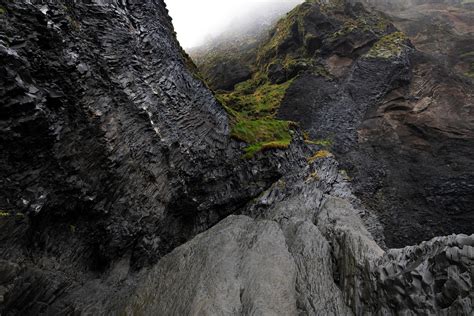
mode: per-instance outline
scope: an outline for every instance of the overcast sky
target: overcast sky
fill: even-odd
[[[189,48],[199,46],[209,36],[216,36],[224,29],[230,26],[231,22],[245,16],[250,12],[263,4],[276,2],[281,3],[294,5],[295,2],[301,2],[304,0],[165,0],[169,11],[173,21],[174,27],[181,45],[185,48]]]

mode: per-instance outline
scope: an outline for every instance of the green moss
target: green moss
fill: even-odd
[[[470,51],[472,52],[463,53],[465,54],[460,55],[460,58],[469,58],[474,57],[474,51]]]
[[[290,139],[278,140],[268,142],[264,143],[259,143],[251,145],[245,148],[245,153],[243,157],[244,158],[252,158],[257,152],[264,151],[270,149],[287,149],[291,142],[291,137]]]
[[[370,50],[366,55],[366,57],[373,58],[390,58],[400,56],[403,51],[403,49],[406,45],[407,41],[407,36],[402,32],[395,32],[381,38],[379,41],[374,44]]]
[[[319,3],[321,4],[321,10],[324,12],[331,12],[344,10],[345,4],[346,6],[345,0],[331,0],[326,2],[326,1],[315,0],[311,0],[308,2]]]
[[[278,55],[281,49],[291,42],[305,34],[305,18],[312,8],[312,4],[309,2],[297,6],[284,17],[278,21],[272,32],[270,40],[265,43],[259,50],[257,56],[258,64],[268,65],[270,60]]]
[[[386,33],[388,22],[382,17],[363,13],[350,17],[336,12],[345,8],[346,0],[333,0],[324,5],[318,0],[311,0],[301,4],[291,11],[283,18],[279,20],[266,41],[252,52],[256,52],[256,59],[254,55],[249,58],[253,75],[252,79],[237,84],[232,91],[218,91],[215,95],[230,115],[232,127],[232,136],[247,143],[245,154],[247,158],[262,150],[274,148],[285,148],[291,143],[291,122],[277,121],[275,117],[292,79],[302,72],[309,73],[331,79],[331,74],[320,61],[318,48],[323,41],[329,40],[323,30],[318,30],[312,15],[319,10],[315,4],[323,10],[332,10],[329,16],[337,18],[340,29],[334,36],[342,36],[352,32],[368,32],[375,33],[378,38]],[[226,61],[233,60],[234,53],[230,50],[223,54],[221,50],[217,56],[214,51],[206,55],[206,59],[198,64],[206,67],[219,64],[221,59]],[[310,142],[328,149],[332,144],[330,140],[316,140]],[[268,77],[275,81],[282,79],[287,81],[280,84],[272,84]],[[240,55],[237,61],[242,62],[248,62]]]
[[[325,150],[322,150],[318,151],[312,156],[307,159],[310,164],[316,161],[316,160],[324,158],[330,157],[334,156],[329,151]]]
[[[352,20],[348,21],[346,21],[340,29],[332,34],[331,37],[331,39],[336,39],[347,35],[359,28],[359,26],[356,21]]]
[[[336,40],[339,38],[344,37],[350,34],[355,32],[366,33],[374,33],[378,35],[382,35],[387,28],[390,23],[385,19],[377,15],[369,14],[367,15],[362,15],[357,17],[357,19],[349,19],[345,21],[341,28],[331,35],[330,37],[332,40]]]
[[[246,142],[250,144],[264,143],[276,140],[291,140],[291,135],[289,131],[291,123],[287,121],[268,119],[258,119],[254,120],[242,120],[235,125],[232,131],[232,136],[238,139]]]
[[[5,217],[15,217],[22,218],[26,216],[23,213],[19,212],[11,212],[3,210],[0,210],[0,218]]]
[[[251,80],[238,84],[233,92],[229,93],[222,93],[218,94],[218,99],[227,107],[239,113],[240,116],[244,116],[252,118],[267,117],[272,117],[276,112],[287,90],[292,81],[288,81],[282,84],[272,84],[267,82],[260,85],[253,78]]]
[[[474,63],[471,63],[470,70],[465,73],[466,76],[474,79]]]
[[[288,147],[291,142],[292,136],[290,130],[294,123],[287,121],[277,120],[266,118],[262,119],[240,119],[233,127],[231,136],[248,144],[248,145],[245,149],[245,157],[250,158],[257,152],[268,149],[284,149]]]
[[[276,120],[274,117],[283,99],[287,89],[291,83],[291,80],[281,84],[272,84],[266,81],[265,77],[257,73],[254,78],[236,85],[234,91],[229,93],[223,92],[219,92],[215,95],[230,115],[232,126],[231,136],[248,144],[246,148],[244,157],[250,158],[256,153],[263,150],[274,149],[284,149],[288,147],[292,139],[291,127],[295,124],[288,121]]]
[[[6,13],[6,9],[4,7],[0,6],[0,15],[2,15]]]

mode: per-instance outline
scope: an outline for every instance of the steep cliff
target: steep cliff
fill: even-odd
[[[2,309],[12,313],[29,313],[69,311],[79,307],[59,299],[90,287],[91,294],[107,286],[94,284],[124,262],[131,271],[153,263],[177,246],[215,223],[261,192],[285,173],[288,168],[305,162],[297,146],[285,152],[268,152],[252,161],[241,159],[243,144],[229,137],[230,129],[226,112],[215,100],[212,94],[192,71],[192,65],[177,43],[163,0],[145,2],[95,1],[81,3],[62,1],[54,3],[1,1],[0,65],[1,133],[0,179],[1,238],[2,278]],[[86,294],[73,300],[87,300]]]
[[[446,4],[435,4],[422,0],[418,6],[405,7],[399,2],[370,2],[386,13],[366,9],[357,1],[308,1],[293,10],[283,19],[279,21],[257,50],[254,59],[255,69],[251,80],[236,85],[232,92],[224,94],[223,100],[234,110],[241,111],[246,101],[236,100],[235,95],[243,99],[248,93],[245,89],[251,84],[262,85],[268,82],[286,87],[280,103],[272,106],[271,116],[278,119],[297,122],[308,133],[309,143],[321,144],[336,156],[353,181],[356,193],[379,217],[385,228],[386,243],[390,246],[400,247],[448,233],[473,232],[473,181],[474,163],[472,154],[474,130],[472,110],[474,102],[473,85],[469,75],[469,48],[473,39],[472,9]],[[258,118],[262,117],[261,106],[257,101],[254,112]],[[257,88],[256,92],[250,91],[258,96],[262,89]],[[432,32],[435,25],[442,31]],[[400,26],[406,33],[399,31],[395,26]],[[410,19],[404,17],[411,12]]]
[[[217,95],[218,102],[177,42],[163,0],[135,1],[59,1],[47,4],[43,1],[15,2],[0,0],[0,140],[0,315],[242,315],[320,315],[473,314],[474,296],[474,235],[439,237],[416,246],[387,250],[383,239],[414,242],[438,231],[430,229],[414,237],[417,221],[391,230],[385,221],[397,219],[394,209],[380,212],[382,206],[413,207],[413,203],[397,190],[403,183],[412,194],[413,184],[393,173],[407,157],[384,148],[406,145],[431,154],[422,144],[438,142],[451,152],[456,167],[433,164],[434,178],[446,172],[440,200],[434,200],[442,216],[433,217],[434,223],[451,220],[440,201],[459,208],[459,220],[451,222],[462,232],[470,233],[472,191],[470,103],[472,98],[470,82],[451,74],[419,52],[383,17],[344,2],[310,1],[281,21],[255,57],[251,80]],[[422,161],[418,150],[409,156],[413,180],[419,178]],[[382,202],[372,197],[375,188],[396,191]],[[431,99],[427,103],[408,94],[411,90]],[[429,177],[421,192],[437,184]],[[376,187],[372,173],[385,175]],[[368,123],[377,110],[380,122]],[[354,169],[345,171],[335,158]],[[310,135],[288,119],[296,119]],[[440,113],[448,113],[448,120],[440,120]],[[410,142],[390,142],[406,137]],[[392,158],[398,165],[384,165]],[[426,74],[437,74],[426,82]],[[398,216],[406,221],[406,212]]]

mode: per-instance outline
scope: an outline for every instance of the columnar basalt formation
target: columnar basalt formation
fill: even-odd
[[[474,235],[423,238],[443,231],[471,233],[472,161],[471,86],[469,80],[450,73],[415,48],[406,36],[380,16],[342,1],[309,1],[295,10],[259,51],[253,63],[259,77],[237,93],[218,100],[256,101],[266,97],[272,118],[247,118],[251,127],[287,141],[249,144],[236,133],[236,120],[243,116],[227,104],[220,104],[202,81],[197,69],[179,46],[163,0],[133,1],[40,1],[16,2],[0,0],[0,186],[0,315],[117,315],[392,315],[403,314],[472,315],[474,301]],[[415,210],[412,223],[395,226],[394,214],[402,208]],[[432,239],[415,246],[388,249],[393,244],[419,241],[413,234],[417,228],[421,239]],[[404,211],[397,215],[402,224],[409,219]],[[299,126],[273,117],[298,120]]]
[[[325,150],[334,154],[353,181],[355,193],[377,215],[384,226],[387,245],[394,247],[400,247],[450,233],[473,233],[473,180],[474,165],[472,150],[474,143],[474,126],[472,122],[472,110],[474,97],[470,72],[470,52],[474,29],[471,18],[473,11],[455,4],[441,4],[425,1],[406,9],[389,10],[383,2],[377,3],[378,10],[387,9],[386,13],[364,8],[360,2],[342,1],[307,1],[287,14],[261,43],[254,57],[255,72],[252,79],[236,85],[234,91],[226,94],[224,100],[228,100],[228,95],[244,98],[249,86],[268,81],[272,84],[287,87],[281,103],[271,108],[279,119],[297,122],[307,133],[309,143],[324,144]],[[227,104],[235,110],[246,109],[246,99],[235,107],[235,97]],[[238,52],[232,58],[240,57]]]
[[[242,144],[230,138],[227,114],[197,77],[191,61],[185,56],[176,39],[163,1],[154,0],[143,3],[117,1],[76,3],[68,1],[45,4],[41,1],[29,3],[1,1],[0,25],[2,132],[0,167],[2,188],[0,196],[2,236],[1,257],[6,260],[7,277],[3,295],[6,310],[35,313],[41,311],[43,302],[51,302],[69,288],[106,273],[125,260],[132,270],[152,264],[175,247],[234,211],[267,187],[293,166],[305,162],[299,146],[284,152],[269,152],[251,161],[242,159]],[[41,290],[51,278],[62,279],[50,289]]]

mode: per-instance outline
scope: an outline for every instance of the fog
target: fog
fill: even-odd
[[[181,45],[185,48],[193,48],[201,45],[207,40],[217,36],[226,31],[243,32],[246,24],[260,18],[273,17],[279,14],[283,14],[290,10],[299,3],[305,0],[165,0],[176,32]]]

